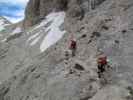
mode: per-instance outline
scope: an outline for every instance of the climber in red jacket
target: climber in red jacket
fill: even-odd
[[[99,55],[97,61],[98,66],[97,64],[98,68],[98,74],[99,78],[101,78],[101,74],[106,71],[106,66],[108,66],[107,58],[105,54],[103,53]]]
[[[70,41],[69,48],[72,52],[72,56],[75,56],[75,53],[77,48],[77,44],[76,39],[71,39]]]

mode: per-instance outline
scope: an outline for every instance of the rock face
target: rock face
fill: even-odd
[[[34,25],[35,24],[45,18],[45,16],[49,13],[53,11],[66,11],[70,12],[67,14],[73,17],[81,15],[83,16],[85,11],[86,12],[87,12],[91,10],[92,9],[94,9],[104,1],[106,0],[30,0],[27,6],[25,13],[26,17],[24,23],[24,25],[25,27]]]
[[[25,21],[28,21],[32,25],[37,22],[40,24],[31,27],[27,30],[14,34],[9,34],[5,39],[9,41],[0,41],[0,81],[1,82],[0,89],[0,100],[133,100],[133,79],[132,81],[133,74],[133,33],[133,18],[132,14],[133,6],[133,0],[81,0],[65,0],[67,1],[61,0],[30,0],[26,10],[26,17]],[[96,61],[99,51],[103,51],[107,55],[109,62],[110,68],[104,73],[104,77],[100,79],[98,78],[97,69],[97,65]],[[53,41],[57,37],[56,33],[60,33],[65,32],[61,38],[47,49],[45,51],[41,52],[39,48],[42,42],[49,34],[53,36],[49,41]],[[73,57],[68,47],[69,41],[72,36],[77,39],[77,46],[76,55]],[[42,22],[41,18],[45,18]],[[37,20],[33,19],[37,17]],[[63,10],[65,12],[60,12]],[[47,42],[44,43],[47,45]]]

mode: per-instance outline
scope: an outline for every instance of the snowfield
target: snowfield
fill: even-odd
[[[36,44],[41,39],[42,35],[42,34],[46,33],[46,35],[43,39],[40,45],[40,51],[43,52],[51,46],[53,45],[62,38],[62,37],[66,32],[67,31],[63,30],[60,29],[61,25],[63,25],[65,17],[65,12],[53,12],[49,14],[48,14],[45,19],[45,20],[42,21],[39,25],[34,28],[36,29],[41,27],[45,27],[45,31],[43,32],[37,33],[29,37],[30,38],[26,41],[30,43],[30,46],[32,46]]]
[[[27,43],[28,42],[29,42],[34,39],[38,37],[40,34],[41,33],[37,33],[33,35],[28,39]]]
[[[59,27],[64,23],[65,13],[63,12],[59,12],[57,13],[53,13],[49,14],[46,18],[46,22],[48,19],[48,23],[49,21],[53,21],[52,22],[50,26],[46,28],[46,33],[49,29],[50,30],[44,39],[40,47],[41,52],[43,52],[44,51],[52,45],[54,44],[59,40],[60,40],[66,31],[65,30],[61,31]]]
[[[3,31],[5,28],[4,27],[10,24],[8,23],[7,22],[4,18],[0,17],[0,31]]]
[[[20,27],[16,27],[18,28],[15,28],[11,34],[12,35],[18,34],[18,33],[22,32],[22,29]]]
[[[41,36],[39,36],[33,41],[32,41],[30,45],[33,46],[34,45],[40,40]]]
[[[5,29],[4,26],[4,20],[2,19],[0,19],[0,31],[4,30]]]

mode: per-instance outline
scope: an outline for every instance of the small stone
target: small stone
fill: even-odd
[[[103,26],[101,27],[105,30],[106,30],[110,29],[106,26]]]
[[[74,68],[78,70],[83,70],[81,71],[85,70],[83,66],[79,64],[75,64]]]
[[[88,35],[84,34],[80,37],[83,38],[84,38]]]

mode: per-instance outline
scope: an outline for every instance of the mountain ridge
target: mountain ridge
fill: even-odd
[[[46,0],[41,0],[41,7],[40,9],[39,3],[40,1],[30,0],[30,1],[27,7],[29,11],[29,15],[25,16],[24,27],[28,28],[26,29],[19,31],[20,26],[13,28],[4,39],[7,41],[0,41],[0,79],[1,83],[0,88],[0,100],[132,100],[133,96],[133,79],[132,81],[133,72],[132,74],[133,68],[132,69],[133,61],[133,37],[132,33],[133,21],[132,13],[133,7],[133,0],[83,0],[70,0],[67,2],[67,6],[62,5],[62,0],[55,0],[57,4],[51,8],[53,0],[48,1]],[[98,78],[97,57],[99,51],[103,51],[106,55],[108,59],[111,68],[104,73],[104,77],[100,79]],[[69,53],[69,43],[72,36],[77,39],[77,50],[73,58]],[[37,22],[34,18],[30,20],[27,16],[31,16],[30,15],[30,10],[33,15],[31,17],[37,18]],[[91,4],[84,6],[85,2],[96,1]],[[65,8],[63,10],[59,9],[63,7]],[[68,56],[66,56],[66,52],[68,52]],[[30,25],[26,23],[31,23]],[[54,9],[57,7],[58,9]]]

